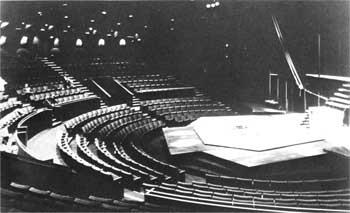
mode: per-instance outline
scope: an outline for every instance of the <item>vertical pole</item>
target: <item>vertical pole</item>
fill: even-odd
[[[268,87],[269,91],[269,99],[271,99],[271,74],[269,71],[269,83]]]
[[[277,100],[275,101],[279,102],[279,76],[277,76],[277,86],[276,95],[277,97],[276,98]]]
[[[307,103],[306,94],[305,90],[303,90],[304,102],[304,112],[306,112],[307,107]]]
[[[288,111],[288,83],[286,79],[285,84],[285,109],[287,113]]]
[[[320,33],[318,35],[318,76],[320,80],[321,66],[321,43],[320,45],[321,40]],[[317,92],[319,96],[320,93],[320,81],[318,81],[318,90]],[[321,97],[317,96],[317,101],[319,107],[320,105],[320,98]]]

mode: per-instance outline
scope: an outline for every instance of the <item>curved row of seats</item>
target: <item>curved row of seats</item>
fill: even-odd
[[[81,88],[82,87],[75,87],[77,88],[73,88],[58,90],[54,90],[41,93],[36,93],[30,96],[30,100],[37,101],[39,101],[50,98],[56,98],[66,96],[70,96],[83,93],[86,91]]]
[[[0,190],[2,200],[2,204],[1,208],[2,212],[62,212],[116,212],[133,212],[156,211],[165,211],[169,210],[169,206],[152,204],[153,203],[131,201],[124,199],[116,199],[114,198],[97,196],[92,194],[87,197],[78,197],[68,194],[64,194],[54,191],[45,190],[28,185],[20,184],[12,181],[8,186],[4,187],[2,186]],[[182,209],[179,207],[170,209],[170,211],[178,211]]]
[[[20,101],[16,99],[18,98],[11,98],[9,99],[5,102],[0,103],[0,112],[2,117],[4,116],[13,110],[21,105],[23,103]]]
[[[116,120],[121,119],[128,116],[132,115],[141,114],[141,111],[137,111],[131,108],[125,108],[127,109],[116,111],[114,112],[103,116],[97,117],[94,119],[88,122],[84,125],[81,128],[83,133],[87,134],[90,136],[94,135],[95,133],[101,131],[99,130],[108,124],[111,123]]]
[[[22,118],[27,115],[34,111],[34,107],[29,105],[30,106],[21,107],[23,108],[18,108],[14,110],[10,113],[0,119],[0,129],[10,127]]]
[[[151,156],[145,152],[141,149],[137,147],[141,142],[146,134],[163,127],[165,127],[165,123],[161,121],[156,120],[144,120],[133,124],[126,127],[117,133],[114,137],[118,140],[116,141],[120,141],[127,154],[137,161],[142,162],[146,165],[150,167],[158,170],[172,177],[176,180],[184,180],[184,175],[185,171],[180,169],[175,166],[161,161]]]
[[[119,184],[122,182],[122,177],[108,171],[106,171],[92,164],[81,157],[74,151],[70,144],[72,138],[68,137],[68,135],[64,133],[63,133],[60,141],[58,144],[58,146],[60,150],[63,155],[64,160],[71,166],[72,166],[80,172],[82,172],[87,171],[87,172],[92,174],[96,174],[101,177],[104,177],[107,181],[111,182],[115,182]],[[78,135],[75,136],[77,137],[73,140],[82,140],[82,138]]]
[[[121,111],[128,108],[129,107],[125,104],[120,104],[122,105],[117,105],[95,110],[82,114],[71,119],[65,122],[65,126],[68,131],[73,131],[71,130],[77,129],[84,124],[90,120],[94,119],[93,118],[107,114],[118,111]]]
[[[206,174],[206,178],[207,182],[215,184],[224,186],[228,186],[248,188],[254,188],[266,190],[292,191],[316,191],[345,189],[349,189],[350,181],[349,177],[334,178],[324,179],[300,180],[283,180],[257,179],[237,177],[223,176],[216,175],[212,174]]]
[[[23,87],[16,88],[18,96],[28,92],[31,93],[42,93],[49,92],[53,91],[60,90],[66,87],[65,83],[63,81],[59,81],[59,80],[57,81],[53,81],[42,83],[35,83],[28,85],[29,87],[30,88],[26,89]]]
[[[215,207],[215,210],[228,210],[237,207],[250,208],[250,211],[291,211],[314,212],[343,212],[349,209],[349,189],[339,192],[345,199],[341,198],[332,200],[328,199],[323,199],[317,195],[310,196],[310,194],[300,194],[299,197],[293,197],[280,193],[275,193],[275,195],[271,197],[271,192],[254,191],[247,189],[245,190],[241,188],[224,188],[218,185],[202,183],[183,183],[179,182],[175,183],[163,183],[159,185],[151,184],[143,184],[146,189],[146,201],[152,201],[161,204],[170,204],[174,200],[185,199],[180,201],[186,203],[184,200],[187,200],[187,205],[191,208],[196,209],[198,208],[197,203],[198,201],[203,202],[205,207]]]
[[[140,102],[140,103],[142,107],[146,107],[146,109],[149,109],[161,107],[163,105],[167,106],[171,106],[174,103],[178,104],[183,103],[181,104],[194,103],[204,103],[211,102],[211,99],[207,97],[199,97],[193,96],[195,97],[187,97],[169,98],[159,99],[149,100],[145,100]]]

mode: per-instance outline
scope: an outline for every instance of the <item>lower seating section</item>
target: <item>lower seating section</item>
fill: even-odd
[[[146,192],[146,201],[172,205],[172,202],[180,202],[189,207],[193,211],[202,211],[207,208],[223,211],[243,210],[254,211],[283,211],[324,212],[343,212],[350,209],[349,201],[350,189],[336,190],[313,192],[302,192],[284,193],[276,191],[255,190],[236,187],[225,187],[218,185],[198,182],[186,183],[179,182],[175,183],[164,183],[159,185],[145,184]]]
[[[324,179],[302,180],[269,180],[253,179],[236,177],[220,176],[210,174],[206,174],[206,178],[207,182],[220,185],[232,187],[257,188],[266,190],[289,191],[312,191],[335,190],[339,190],[345,189],[350,187],[350,181],[349,177],[336,178]]]

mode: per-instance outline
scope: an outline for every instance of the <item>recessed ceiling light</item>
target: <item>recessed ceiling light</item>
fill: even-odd
[[[132,18],[133,18],[133,15],[131,14],[127,17]]]
[[[64,16],[64,19],[68,19],[69,17],[68,16]]]
[[[119,22],[116,24],[119,26],[122,24]]]
[[[101,13],[102,15],[106,15],[108,13],[106,11],[102,11]]]
[[[93,19],[91,19],[90,22],[93,23],[96,21]]]

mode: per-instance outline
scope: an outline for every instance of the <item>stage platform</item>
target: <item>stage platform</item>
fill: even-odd
[[[338,135],[349,130],[349,128],[333,125],[341,122],[341,114],[331,110],[332,122],[323,122],[324,125],[304,125],[304,121],[307,113],[293,113],[277,115],[260,115],[226,116],[204,117],[198,119],[186,127],[172,128],[164,128],[163,132],[171,155],[175,155],[196,152],[202,152],[249,167],[258,166],[283,161],[324,154],[333,147],[334,137],[330,136],[336,131]],[[317,115],[325,116],[326,111],[318,109],[313,111],[311,118],[312,121],[319,120]],[[331,130],[334,126],[338,131]]]

